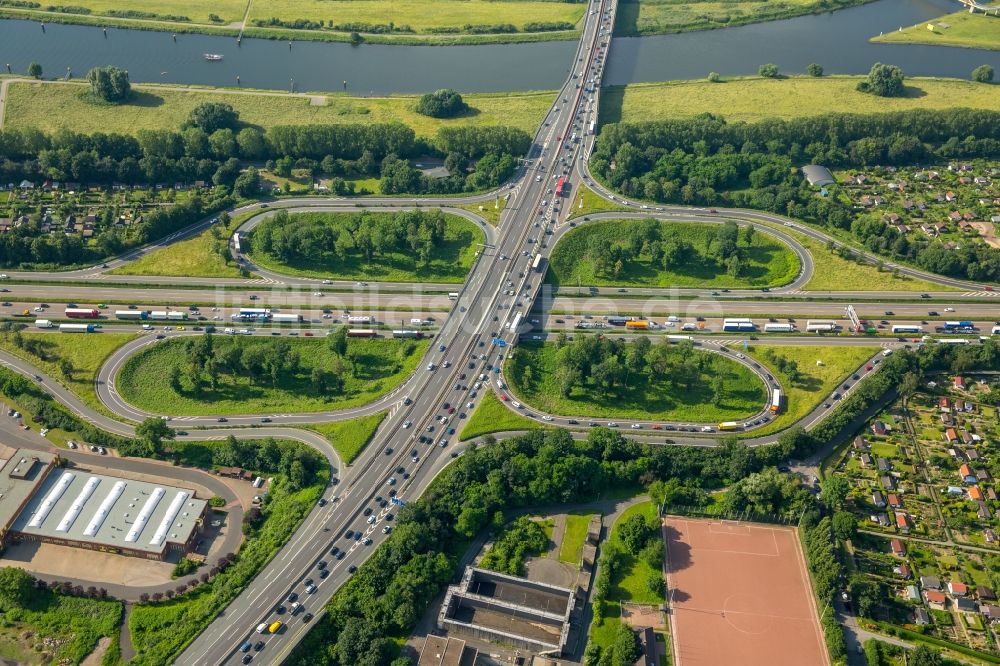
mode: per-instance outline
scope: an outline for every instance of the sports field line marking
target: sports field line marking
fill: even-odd
[[[748,536],[752,535],[751,526],[734,524],[720,524],[710,523],[708,527],[709,534]],[[737,528],[741,528],[741,531],[737,531]]]
[[[682,540],[687,542],[692,552],[696,551],[726,553],[741,555],[753,555],[765,557],[782,557],[781,549],[777,541],[774,528],[758,526],[744,525],[748,532],[743,534],[739,534],[727,531],[721,532],[713,532],[712,528],[719,525],[718,521],[709,522],[707,526],[709,534],[724,536],[742,536],[751,537],[755,531],[769,531],[772,537],[773,552],[769,553],[754,551],[731,549],[715,548],[699,545],[695,538],[695,531],[688,526],[693,525],[704,526],[704,521],[693,521],[682,519],[672,519],[682,536]]]
[[[743,615],[747,616],[768,618],[774,620],[792,621],[801,622],[812,622],[812,616],[791,616],[774,614],[752,611],[746,611],[723,609],[701,608],[684,605],[682,601],[681,604],[675,604],[670,607],[675,613],[681,611],[687,611],[711,615],[718,615],[724,617],[727,615]]]

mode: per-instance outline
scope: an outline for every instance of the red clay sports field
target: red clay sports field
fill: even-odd
[[[717,666],[731,664],[746,666],[829,666],[829,660],[818,619],[818,614],[798,536],[793,528],[725,521],[668,517],[663,525],[667,548],[667,595],[670,617],[673,662],[675,666]]]

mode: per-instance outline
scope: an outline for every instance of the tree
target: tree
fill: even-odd
[[[42,67],[38,62],[33,62],[28,65],[27,74],[32,77],[36,79],[41,79],[43,74]]]
[[[708,74],[707,79],[710,82],[717,83],[721,81],[721,77],[719,73],[713,71]]]
[[[117,103],[127,100],[130,94],[130,83],[127,71],[110,65],[103,67],[96,67],[89,70],[86,77],[90,84],[94,95],[106,102]]]
[[[759,67],[758,72],[759,76],[766,78],[777,78],[779,73],[779,69],[777,65],[772,63],[767,63],[769,64],[764,64]]]
[[[260,190],[258,172],[254,167],[250,167],[238,176],[234,182],[233,187],[233,191],[234,195],[244,198],[252,198],[258,194]],[[227,242],[226,247],[229,247]]]
[[[639,656],[639,647],[636,635],[628,623],[621,623],[612,646],[612,656],[611,663],[616,666],[620,664],[622,666],[634,664]]]
[[[620,541],[629,553],[637,553],[642,550],[648,541],[656,535],[657,525],[655,519],[651,520],[640,514],[636,513],[625,518],[616,528]]]
[[[831,509],[837,509],[841,507],[849,492],[850,488],[850,484],[845,477],[838,475],[828,475],[821,483],[821,497],[824,503]]]
[[[16,567],[2,567],[0,571],[0,607],[5,611],[24,607],[30,599],[34,585],[34,578],[24,570]]]
[[[858,83],[857,90],[884,97],[902,97],[905,91],[904,84],[904,75],[901,67],[876,62],[872,67],[866,80]]]
[[[347,353],[348,342],[346,326],[340,326],[329,335],[329,348],[338,355],[345,357]]]
[[[992,66],[984,64],[974,69],[971,77],[973,81],[984,83],[992,82],[994,78],[994,69]]]
[[[847,541],[853,538],[856,532],[857,526],[856,520],[851,512],[843,511],[834,513],[832,521],[833,532],[840,541]]]
[[[209,135],[220,129],[238,130],[239,116],[230,104],[215,102],[203,102],[191,110],[183,126],[184,128],[195,127],[199,128]]]
[[[806,72],[809,76],[816,77],[822,77],[824,73],[824,70],[822,66],[816,63],[811,63],[806,67]]]
[[[158,451],[164,439],[173,439],[175,435],[172,429],[169,428],[165,420],[157,417],[149,417],[142,422],[135,428],[136,436],[149,442]]]
[[[469,108],[459,93],[451,89],[441,89],[434,92],[423,95],[418,102],[415,108],[417,113],[437,118],[451,118],[466,112]]]
[[[66,358],[61,358],[59,362],[59,369],[62,377],[67,380],[71,380],[73,376],[75,369],[72,362]]]
[[[941,653],[919,643],[916,648],[909,653],[909,658],[908,662],[909,666],[943,666],[944,662]]]

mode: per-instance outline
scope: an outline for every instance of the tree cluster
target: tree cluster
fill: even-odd
[[[541,554],[548,545],[548,537],[540,524],[526,516],[520,516],[509,526],[504,529],[502,534],[494,542],[480,562],[480,567],[512,575],[523,576],[526,556]]]
[[[223,377],[228,376],[233,380],[240,377],[247,377],[253,385],[265,379],[274,387],[280,382],[299,373],[301,368],[301,357],[286,340],[270,340],[265,343],[244,345],[241,338],[226,338],[227,344],[221,344],[216,348],[215,335],[206,334],[184,340],[184,367],[174,366],[167,371],[167,383],[177,393],[192,392],[197,395],[207,389],[213,391],[217,390]]]
[[[457,91],[450,89],[441,89],[434,92],[425,94],[420,98],[415,108],[416,113],[436,118],[453,118],[466,112],[469,108]]]
[[[367,212],[345,215],[291,215],[284,211],[279,212],[266,222],[255,228],[250,239],[253,251],[276,257],[283,262],[318,262],[332,260],[342,263],[359,255],[367,261],[393,253],[402,252],[416,257],[419,264],[428,265],[444,241],[446,225],[445,215],[439,210],[394,213]]]
[[[778,517],[789,518],[794,517],[811,504],[812,499],[808,492],[801,485],[796,477],[779,473],[776,468],[767,468],[759,472],[752,473],[733,484],[725,495],[725,504],[727,512],[734,515],[748,514],[771,518]]]
[[[300,442],[266,438],[262,440],[242,440],[230,435],[226,440],[212,446],[212,464],[220,466],[235,466],[265,474],[275,474],[283,476],[287,481],[290,490],[298,490],[309,486],[316,482],[319,472],[327,467],[327,462],[316,450]]]
[[[897,66],[880,63],[874,63],[866,79],[858,83],[857,88],[860,91],[883,97],[902,97],[905,91],[903,70]]]
[[[823,226],[850,231],[872,251],[911,262],[933,272],[975,280],[1000,281],[1000,250],[972,242],[952,252],[937,244],[911,241],[880,221],[854,222],[855,215],[850,203],[837,196],[819,197],[803,178],[798,167],[812,162],[833,168],[915,164],[935,161],[1000,156],[1000,112],[963,109],[938,111],[920,110],[878,114],[832,114],[787,120],[727,123],[723,118],[706,113],[694,118],[642,123],[604,125],[591,165],[594,171],[623,194],[664,202],[756,208],[801,219]]]
[[[837,591],[838,580],[841,576],[842,566],[836,556],[830,518],[825,517],[818,521],[812,519],[804,520],[801,526],[801,532],[806,558],[818,604],[825,609],[821,618],[826,644],[832,660],[836,663],[846,656],[846,644],[843,633],[832,607]]]
[[[91,92],[101,100],[111,103],[120,103],[125,101],[129,98],[131,91],[128,72],[115,66],[96,67],[89,70],[86,77],[91,86]]]

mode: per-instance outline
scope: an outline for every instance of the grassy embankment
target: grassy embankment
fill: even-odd
[[[579,185],[576,190],[574,197],[569,219],[572,219],[597,213],[612,212],[633,212],[635,211],[625,206],[619,205],[614,202],[599,196],[591,189],[585,185]]]
[[[226,263],[216,248],[221,244],[228,244],[234,230],[247,219],[260,212],[255,210],[242,213],[233,217],[225,228],[219,227],[218,232],[209,229],[191,238],[173,243],[163,248],[146,254],[135,260],[107,272],[114,275],[165,276],[178,277],[208,277],[239,278],[241,275],[234,262]]]
[[[748,347],[748,353],[764,365],[777,379],[786,397],[782,413],[765,427],[752,432],[752,436],[758,436],[774,432],[792,426],[824,400],[849,376],[879,350],[877,344],[870,347],[836,346],[787,346],[757,343]],[[796,362],[799,373],[799,381],[791,382],[787,374],[779,370],[776,365],[762,353],[766,350],[770,350],[779,357]],[[735,350],[743,351],[741,346],[730,345]]]
[[[219,375],[218,388],[212,390],[206,383],[198,394],[193,390],[185,376],[180,381],[180,393],[165,380],[173,368],[187,369],[188,365],[184,348],[186,341],[182,339],[168,340],[151,346],[129,358],[117,378],[117,387],[124,400],[137,407],[158,414],[199,415],[309,412],[353,407],[367,403],[391,390],[412,373],[430,341],[400,341],[388,339],[350,339],[347,355],[357,374],[345,371],[343,391],[318,394],[310,379],[314,368],[329,369],[337,363],[334,353],[322,339],[282,339],[282,343],[288,344],[292,353],[298,353],[301,358],[299,372],[282,374],[274,385],[264,376],[254,385],[244,373]],[[279,342],[268,338],[248,338],[220,336],[215,338],[214,347],[218,353],[240,344],[246,351]]]
[[[384,411],[378,413],[348,420],[307,426],[307,428],[323,435],[332,445],[340,456],[342,463],[348,465],[356,458],[372,439],[378,427],[389,413]]]
[[[4,622],[0,632],[0,654],[7,663],[34,664],[64,663],[78,664],[91,653],[102,637],[117,637],[122,613],[121,602],[72,597],[45,591],[35,592],[25,607],[12,605],[4,611]]]
[[[872,38],[873,42],[941,45],[996,50],[1000,49],[1000,18],[994,15],[985,16],[981,13],[970,14],[967,10],[963,10],[940,17],[934,21],[921,23],[898,31],[887,32]],[[991,7],[1000,9],[1000,4],[994,3]],[[934,26],[933,31],[927,26]]]
[[[681,389],[664,380],[654,382],[647,372],[633,373],[628,385],[612,393],[605,393],[590,383],[576,384],[566,398],[560,395],[557,368],[558,350],[556,344],[522,343],[511,353],[507,364],[506,377],[512,388],[523,402],[545,412],[562,415],[601,418],[624,418],[709,422],[736,420],[757,412],[765,401],[765,387],[748,368],[720,355],[694,350],[694,354],[703,364],[700,377],[687,388]],[[712,378],[721,374],[727,376],[722,399],[713,404]],[[527,381],[528,367],[532,378]]]
[[[644,122],[688,117],[707,112],[720,115],[731,121],[755,121],[777,118],[795,118],[833,112],[876,113],[917,109],[942,109],[958,107],[993,109],[1000,107],[1000,87],[955,79],[911,77],[906,78],[907,96],[899,98],[884,98],[858,92],[855,85],[865,77],[853,76],[827,76],[819,78],[797,76],[783,79],[749,78],[727,79],[719,83],[704,81],[679,81],[610,87],[602,90],[600,113],[602,122]]]
[[[0,335],[0,349],[27,361],[64,385],[89,406],[105,414],[110,414],[97,397],[94,384],[98,370],[113,351],[135,338],[137,334],[107,332],[82,335],[75,335],[24,331],[20,333],[21,346],[17,346],[15,333],[6,332]],[[62,374],[62,360],[69,362],[71,373]],[[37,354],[30,351],[37,344]]]
[[[755,234],[746,257],[749,263],[744,275],[738,278],[729,276],[725,268],[709,256],[709,247],[718,229],[718,225],[674,222],[660,222],[664,237],[672,233],[692,244],[696,252],[681,265],[670,271],[654,264],[648,256],[640,255],[638,260],[627,263],[618,277],[597,273],[591,253],[592,248],[605,248],[621,240],[625,228],[641,224],[639,220],[610,220],[592,222],[573,230],[561,239],[552,254],[547,280],[554,285],[677,287],[755,287],[784,285],[792,281],[800,270],[799,262],[793,252],[781,242],[765,234]]]
[[[685,31],[711,29],[787,18],[813,13],[828,12],[834,9],[861,4],[872,0],[788,0],[776,3],[765,0],[694,0],[690,2],[679,3],[674,0],[627,0],[619,4],[616,15],[615,34],[621,36],[629,36],[672,33]]]
[[[438,282],[461,283],[465,278],[475,258],[478,243],[483,242],[485,236],[476,224],[455,215],[447,215],[444,242],[433,250],[429,266],[419,266],[415,254],[408,251],[389,251],[368,261],[357,247],[349,250],[345,260],[339,261],[333,252],[326,253],[322,260],[283,263],[268,254],[246,252],[247,256],[260,267],[288,275],[339,280],[361,280],[403,282]],[[347,219],[356,214],[332,213],[295,213],[294,218],[305,222],[322,219],[333,228],[340,228]],[[271,223],[265,221],[258,230]]]
[[[539,427],[537,423],[510,410],[491,392],[486,391],[471,417],[460,432],[459,437],[460,441],[471,439],[484,435],[498,432],[531,430]]]
[[[627,550],[621,542],[618,530],[618,526],[631,515],[638,514],[651,518],[656,516],[656,507],[650,500],[630,507],[621,514],[612,528],[608,541],[617,545],[621,551],[621,564],[615,571],[610,581],[610,589],[604,605],[604,616],[600,624],[595,623],[591,627],[590,642],[602,646],[602,652],[612,645],[620,624],[621,602],[656,605],[664,602],[663,596],[650,592],[646,585],[647,580],[653,572],[648,563]]]
[[[231,0],[205,5],[186,0],[167,0],[152,7],[139,3],[123,3],[112,0],[81,0],[72,11],[61,11],[59,5],[32,8],[7,6],[0,9],[0,15],[57,23],[70,23],[186,33],[201,33],[234,36],[239,34],[246,13],[246,28],[243,34],[248,37],[324,41],[350,41],[352,28],[358,30],[363,40],[372,43],[425,44],[467,44],[542,41],[576,38],[586,5],[528,0],[521,2],[491,2],[487,0],[433,0],[429,2],[414,0],[309,0],[301,1],[283,0],[257,4]],[[309,29],[269,25],[255,26],[253,20],[268,21],[273,17],[290,26],[297,20],[314,22]],[[540,30],[532,23],[570,23],[570,28],[556,31]],[[513,32],[479,32],[484,26],[513,25]],[[142,12],[137,16],[122,16],[122,12]],[[384,31],[389,25],[393,26],[392,32]]]
[[[46,131],[69,129],[80,133],[113,132],[132,134],[141,129],[178,129],[193,108],[202,102],[220,102],[230,104],[239,114],[242,123],[264,129],[279,125],[370,123],[401,122],[412,128],[419,137],[432,138],[441,127],[511,125],[533,134],[555,97],[555,92],[533,92],[502,94],[470,94],[462,96],[472,110],[464,116],[451,119],[437,119],[415,113],[418,96],[355,97],[340,93],[310,95],[228,89],[177,89],[166,86],[141,85],[133,86],[133,97],[128,103],[120,105],[97,105],[87,99],[88,86],[82,82],[17,82],[9,83],[4,128],[34,128]],[[539,3],[554,7],[562,3]]]

